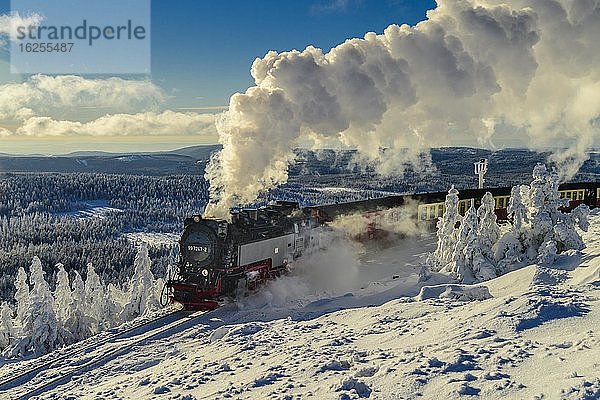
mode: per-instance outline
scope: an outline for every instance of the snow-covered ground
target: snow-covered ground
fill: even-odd
[[[118,212],[122,212],[123,210],[115,208],[108,206],[108,200],[90,200],[85,202],[81,205],[81,209],[74,211],[61,214],[61,215],[69,217],[78,218],[106,218],[107,214]]]
[[[178,241],[180,235],[175,233],[166,233],[144,232],[131,232],[123,234],[126,238],[126,239],[134,243],[146,243],[149,247],[168,246],[174,246]]]
[[[444,276],[434,275],[428,282],[418,283],[418,262],[432,244],[429,238],[410,239],[384,251],[363,253],[357,262],[350,248],[335,249],[318,256],[297,273],[274,282],[259,292],[194,319],[178,328],[150,340],[134,342],[125,351],[83,370],[72,379],[48,390],[40,398],[50,399],[81,398],[108,399],[122,398],[209,399],[233,398],[248,399],[334,399],[369,398],[377,399],[452,398],[596,399],[600,397],[600,252],[600,215],[594,214],[588,234],[583,235],[587,247],[584,251],[562,254],[553,266],[531,265],[476,286],[450,285]],[[329,271],[315,275],[315,266],[325,267]],[[421,288],[425,284],[442,286]]]

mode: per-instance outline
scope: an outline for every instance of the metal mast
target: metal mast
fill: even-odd
[[[488,159],[482,159],[479,161],[474,163],[475,171],[474,170],[475,175],[478,175],[479,179],[479,189],[482,189],[484,186],[484,176],[487,172],[488,164]]]

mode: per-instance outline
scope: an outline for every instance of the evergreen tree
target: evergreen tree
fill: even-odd
[[[105,289],[98,275],[95,271],[92,263],[87,263],[87,274],[85,282],[85,303],[88,308],[87,314],[93,322],[91,327],[93,332],[96,333],[106,328],[106,321],[107,319],[105,314],[106,308]]]
[[[29,286],[27,280],[27,275],[23,267],[20,267],[18,270],[15,282],[16,291],[15,296],[17,311],[16,322],[20,325],[22,325],[23,319],[25,314],[29,308],[30,298],[30,291]]]
[[[530,259],[537,257],[548,262],[552,257],[551,255],[556,248],[554,255],[570,249],[579,250],[584,248],[583,240],[576,230],[576,225],[583,229],[587,229],[588,224],[587,217],[590,210],[583,204],[571,213],[564,213],[559,209],[568,205],[568,199],[560,199],[559,184],[559,177],[556,170],[548,171],[545,165],[539,164],[534,169],[533,175],[534,179],[531,184],[529,194],[528,218],[531,222],[530,235],[531,240],[530,248],[535,249],[535,253],[528,253]]]
[[[65,270],[63,264],[58,263],[55,267],[58,269],[57,276],[57,281],[54,293],[54,302],[57,318],[61,326],[65,326],[65,324],[72,312],[73,302],[71,290],[69,283],[68,273]]]
[[[458,210],[458,192],[452,185],[446,197],[445,204],[445,211],[443,216],[439,218],[436,225],[437,229],[437,246],[435,251],[429,257],[427,263],[432,270],[439,271],[452,261],[453,253],[456,246],[457,238],[457,232],[456,225],[462,220]]]
[[[477,211],[477,216],[479,221],[478,230],[478,238],[482,254],[489,260],[493,260],[493,248],[500,236],[500,228],[497,222],[497,217],[495,211],[495,202],[491,192],[486,192],[483,197],[480,206]]]
[[[528,194],[528,186],[514,186],[511,190],[511,195],[509,200],[509,204],[507,208],[507,214],[508,218],[512,221],[512,226],[514,229],[515,234],[520,235],[524,228],[524,224],[528,222],[527,209],[523,202],[521,193],[524,192]]]
[[[481,252],[478,240],[478,224],[477,213],[472,205],[465,215],[458,231],[457,239],[454,250],[452,254],[452,261],[446,266],[445,271],[449,273],[460,282],[471,283],[475,281],[475,277],[473,269],[473,258],[477,252]]]
[[[148,250],[147,245],[143,244],[139,246],[135,259],[134,265],[135,271],[130,283],[129,295],[127,303],[125,304],[123,312],[125,320],[129,320],[141,315],[158,305],[154,293],[154,278],[150,269],[151,265],[151,261],[148,254]]]
[[[82,340],[91,336],[94,332],[94,328],[96,325],[96,320],[89,316],[87,313],[89,309],[86,302],[85,287],[84,281],[79,273],[75,270],[72,285],[72,292],[73,306],[71,314],[65,323],[66,328],[71,332],[75,340]]]
[[[12,316],[13,312],[10,306],[7,302],[3,302],[0,309],[0,349],[4,349],[8,347],[13,341],[15,337],[15,332],[13,320]]]
[[[33,287],[30,293],[30,301],[29,306],[23,320],[23,327],[19,347],[21,353],[26,352],[32,352],[38,354],[45,354],[57,348],[61,343],[59,343],[58,324],[54,308],[54,303],[49,286],[45,279],[40,259],[34,256],[30,269],[30,279]]]
[[[122,305],[125,301],[125,294],[117,287],[112,283],[107,286],[106,294],[105,309],[105,314],[108,326],[114,326],[118,325],[123,322],[122,317],[123,308]]]

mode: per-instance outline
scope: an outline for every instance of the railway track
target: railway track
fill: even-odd
[[[197,312],[190,314],[183,313],[179,309],[158,318],[132,327],[86,346],[78,348],[73,351],[57,357],[34,368],[11,377],[0,382],[0,399],[23,400],[42,394],[46,391],[66,382],[79,373],[84,373],[97,365],[107,362],[116,357],[127,352],[133,346],[163,336],[200,316],[206,312]],[[147,326],[156,325],[156,326],[146,330]],[[165,323],[161,324],[164,319]]]

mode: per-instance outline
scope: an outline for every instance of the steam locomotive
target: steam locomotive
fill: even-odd
[[[231,221],[204,218],[200,215],[195,215],[185,220],[184,229],[179,242],[180,252],[177,275],[169,278],[166,284],[172,301],[183,304],[186,310],[210,310],[216,308],[223,296],[234,296],[239,289],[253,289],[265,281],[276,278],[287,271],[289,264],[318,242],[319,227],[342,215],[360,213],[368,222],[364,236],[358,239],[384,239],[390,232],[385,228],[399,219],[402,210],[409,209],[410,216],[416,223],[432,227],[444,211],[445,192],[392,196],[346,203],[333,204],[301,208],[295,202],[281,202],[257,209],[246,209],[231,214]],[[477,206],[487,190],[495,197],[495,210],[499,220],[506,220],[511,187],[463,190],[459,194],[459,213],[464,214],[471,204]],[[559,188],[562,197],[570,200],[566,212],[582,203],[592,207],[600,207],[600,184],[595,182],[562,184]]]
[[[210,310],[217,307],[219,297],[234,295],[240,286],[252,290],[265,281],[275,278],[286,272],[289,263],[300,256],[309,245],[316,240],[314,230],[316,223],[308,211],[300,209],[297,203],[287,202],[278,203],[257,209],[248,209],[233,213],[231,222],[218,219],[206,219],[199,215],[195,215],[185,220],[183,233],[179,242],[180,250],[177,276],[167,280],[167,286],[172,292],[171,297],[173,301],[183,304],[186,309],[203,310]]]

